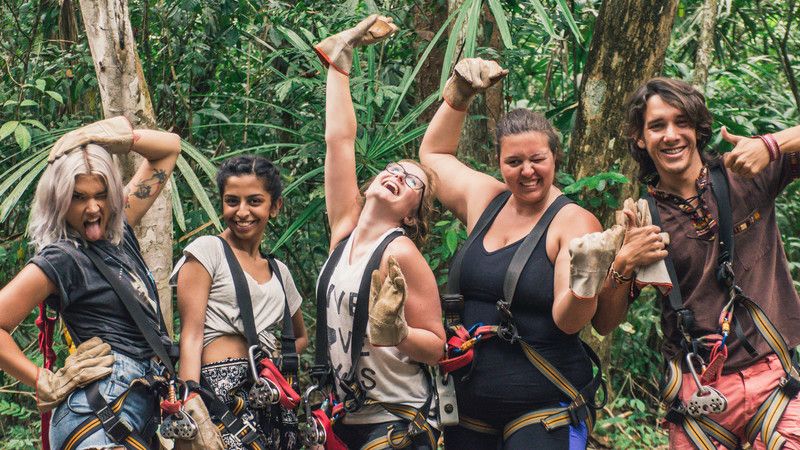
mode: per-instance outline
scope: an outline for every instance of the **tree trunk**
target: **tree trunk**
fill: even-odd
[[[107,118],[122,115],[129,119],[135,128],[156,128],[155,115],[138,56],[130,22],[127,0],[81,0],[80,5],[87,36],[97,75],[104,114]],[[172,219],[170,187],[168,183],[154,204],[135,229],[145,261],[152,272],[158,286],[161,307],[169,333],[172,334],[172,297],[168,279],[172,264]],[[129,180],[142,160],[139,155],[131,154],[118,160],[124,179]]]
[[[421,55],[448,16],[448,10],[445,4],[436,0],[423,0],[415,3],[413,9],[414,30],[417,36],[415,44],[417,55]],[[438,91],[446,44],[446,37],[442,37],[423,63],[421,70],[415,80],[416,103],[420,103],[429,96]],[[436,111],[437,107],[431,107],[422,114],[419,119],[420,123],[429,123]]]
[[[693,86],[701,92],[704,92],[707,81],[709,67],[711,63],[713,54],[715,28],[717,20],[717,14],[718,0],[705,0],[703,7],[701,30],[699,38],[698,46],[695,58],[693,79],[692,82]]]
[[[659,73],[663,63],[678,2],[677,0],[605,0],[602,5],[595,25],[589,53],[580,88],[579,104],[571,141],[568,169],[578,179],[611,169],[616,164],[621,172],[634,181],[636,164],[629,155],[624,128],[625,113],[624,104],[626,97],[638,88],[643,82]],[[600,340],[587,327],[581,335],[598,353],[606,368],[608,366],[611,343],[610,337]],[[613,221],[613,210],[593,211],[606,227]],[[638,183],[630,183],[623,189],[622,197],[631,196],[637,191]]]

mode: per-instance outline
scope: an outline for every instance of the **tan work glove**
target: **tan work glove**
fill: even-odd
[[[375,346],[396,346],[406,338],[409,332],[404,315],[404,304],[406,300],[406,292],[405,279],[395,258],[390,256],[388,263],[388,274],[381,285],[379,270],[373,271],[372,275],[369,302],[369,335],[370,343]]]
[[[663,259],[643,267],[637,267],[635,270],[637,287],[642,288],[648,285],[651,285],[657,288],[666,296],[672,288],[672,284],[666,266],[665,262]],[[624,201],[623,208],[634,212],[637,218],[637,224],[631,224],[634,226],[648,226],[652,225],[652,218],[648,203],[644,198],[634,202],[630,197]],[[627,225],[627,218],[623,212],[620,219],[620,211],[617,214],[617,223]],[[659,235],[666,246],[670,241],[668,233],[662,231]]]
[[[225,446],[222,440],[221,432],[212,420],[205,404],[200,396],[196,393],[191,393],[184,403],[184,410],[196,423],[198,430],[198,434],[194,440],[190,440],[176,439],[174,449],[177,450],[224,450]]]
[[[79,147],[92,143],[102,146],[111,154],[125,154],[131,150],[133,143],[133,129],[129,121],[123,115],[98,121],[69,132],[58,139],[51,150],[47,161],[51,163],[60,157]]]
[[[501,68],[497,62],[478,58],[466,58],[457,63],[451,76],[446,83],[442,94],[444,101],[453,108],[460,111],[466,111],[475,95],[486,90],[508,74],[508,70]]]
[[[315,51],[325,67],[331,65],[338,71],[349,77],[352,66],[352,57],[353,48],[372,44],[386,39],[398,30],[391,17],[381,16],[374,14],[364,19],[354,27],[328,37],[314,46]]]
[[[74,353],[67,358],[63,367],[54,373],[48,369],[40,368],[37,374],[36,389],[37,408],[42,412],[50,411],[57,406],[75,389],[106,377],[110,374],[115,360],[109,344],[105,343],[97,336],[80,344]]]
[[[624,238],[625,228],[616,226],[602,232],[589,233],[579,238],[572,239],[569,244],[570,262],[570,289],[577,298],[586,299],[595,297],[602,286],[617,250],[621,247]]]

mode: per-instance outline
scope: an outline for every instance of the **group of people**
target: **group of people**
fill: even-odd
[[[566,198],[554,182],[562,150],[558,133],[543,116],[526,109],[514,109],[497,123],[496,154],[502,181],[473,169],[459,159],[456,152],[470,100],[508,74],[495,61],[460,60],[443,90],[443,101],[426,131],[416,160],[395,161],[361,186],[357,180],[355,146],[357,126],[349,79],[355,48],[387,39],[397,28],[390,18],[372,15],[357,26],[322,40],[314,49],[327,68],[325,194],[330,236],[329,259],[318,269],[316,355],[309,374],[314,384],[300,400],[297,382],[298,355],[309,345],[299,295],[288,266],[262,251],[266,224],[279,214],[283,201],[279,169],[263,156],[237,156],[222,163],[216,177],[226,229],[217,236],[200,236],[186,247],[173,272],[181,321],[178,365],[159,307],[157,290],[132,231],[169,179],[180,151],[180,136],[167,132],[133,129],[124,117],[102,120],[66,134],[54,145],[35,197],[28,234],[37,254],[0,292],[0,368],[34,390],[40,411],[51,412],[49,444],[54,449],[153,448],[159,418],[162,436],[175,438],[177,448],[298,448],[302,444],[332,449],[435,448],[441,436],[447,449],[586,448],[602,386],[596,358],[577,333],[589,323],[603,335],[625,320],[628,307],[646,284],[660,291],[666,372],[664,393],[672,448],[800,448],[800,379],[791,350],[800,343],[800,306],[776,225],[775,198],[800,172],[800,126],[753,138],[721,133],[735,148],[720,158],[706,152],[713,124],[702,94],[683,81],[661,78],[650,80],[629,96],[627,118],[629,146],[648,191],[639,202],[627,201],[616,226],[604,231],[597,217]],[[77,348],[55,373],[30,361],[9,334],[41,302],[59,314]],[[420,250],[428,234],[435,198],[466,226],[469,238],[452,263],[443,304],[434,275]],[[133,151],[145,160],[125,187],[110,155]],[[296,407],[305,399],[311,438],[297,432]],[[325,393],[318,403],[310,399],[314,389]],[[455,389],[455,403],[444,391]]]

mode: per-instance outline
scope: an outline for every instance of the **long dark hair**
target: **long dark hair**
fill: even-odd
[[[697,148],[704,162],[712,161],[715,157],[703,151],[711,138],[713,118],[706,105],[704,95],[684,81],[661,77],[657,77],[648,81],[629,97],[626,103],[627,115],[626,128],[630,154],[639,165],[639,170],[637,176],[640,182],[654,185],[658,183],[659,177],[654,163],[645,149],[638,146],[637,141],[642,139],[645,122],[644,118],[648,99],[657,94],[665,102],[671,106],[680,110],[689,121],[695,129],[697,137]]]

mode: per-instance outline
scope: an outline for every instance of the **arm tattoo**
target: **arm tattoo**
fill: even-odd
[[[153,187],[161,185],[165,183],[168,177],[167,171],[160,169],[155,169],[151,177],[136,184],[135,188],[131,194],[140,199],[146,199],[153,195],[154,191]],[[160,191],[157,188],[155,192]]]

